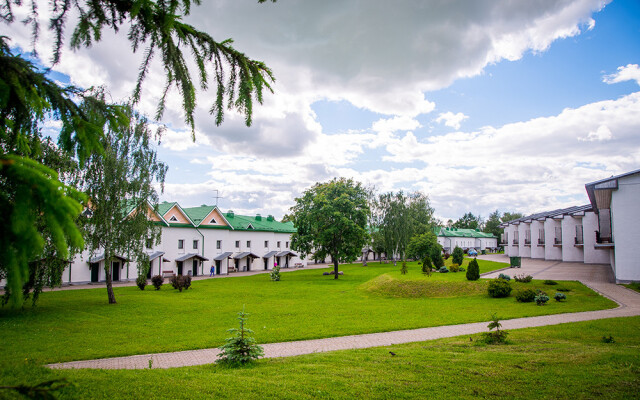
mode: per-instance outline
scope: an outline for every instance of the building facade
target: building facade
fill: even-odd
[[[161,228],[161,238],[158,244],[147,241],[145,251],[149,258],[150,266],[147,276],[160,275],[189,275],[194,276],[209,274],[212,266],[217,275],[243,271],[270,270],[277,264],[282,268],[305,267],[307,262],[290,249],[291,235],[296,231],[292,223],[277,222],[271,214],[263,218],[260,214],[252,216],[237,215],[232,210],[224,213],[215,206],[206,206],[183,208],[177,203],[164,202],[158,205],[157,212],[149,206],[148,215]],[[63,284],[76,283],[98,282],[106,280],[104,254],[90,254],[85,250],[75,258],[63,272]],[[138,277],[138,267],[135,261],[127,259],[126,255],[118,255],[110,262],[113,281],[134,280]]]
[[[456,246],[461,248],[467,251],[474,248],[477,251],[486,250],[493,251],[497,250],[498,244],[498,238],[490,233],[483,232],[478,229],[448,228],[438,228],[436,231],[437,239],[438,243],[443,247],[443,251],[451,253]]]

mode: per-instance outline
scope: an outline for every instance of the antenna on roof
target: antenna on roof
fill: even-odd
[[[220,198],[224,198],[220,196],[219,195],[219,191],[218,189],[214,189],[212,190],[216,192],[216,195],[212,197],[215,199],[215,205],[217,208],[218,204],[218,199]]]

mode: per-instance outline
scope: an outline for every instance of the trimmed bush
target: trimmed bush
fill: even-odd
[[[480,279],[479,266],[476,259],[474,257],[474,259],[470,261],[468,266],[467,269],[466,276],[467,280],[474,281]]]
[[[270,273],[270,279],[273,281],[280,281],[281,277],[280,276],[280,266],[276,264],[273,269]]]
[[[452,260],[453,264],[456,264],[461,265],[464,259],[464,253],[462,249],[460,247],[456,246],[453,251],[452,256]]]
[[[507,297],[511,294],[512,289],[509,282],[503,279],[497,278],[489,282],[488,289],[488,293],[491,297],[496,298],[502,298]]]
[[[542,306],[546,304],[549,300],[550,299],[548,295],[545,292],[539,291],[535,298],[535,301],[537,305]]]
[[[407,274],[408,270],[407,263],[404,261],[402,261],[401,266],[401,270],[400,270],[403,275]]]
[[[512,278],[508,275],[501,273],[500,273],[498,277],[499,279],[503,279],[507,281],[510,281],[511,279]]]
[[[517,301],[525,303],[529,302],[533,302],[535,299],[537,294],[535,290],[531,289],[525,289],[517,292],[515,296]]]
[[[432,264],[431,259],[428,255],[423,258],[422,263],[422,268],[421,266],[422,273],[430,277],[433,266],[432,268]]]
[[[430,256],[432,262],[435,269],[438,270],[445,265],[444,264],[444,263],[441,251],[439,247],[440,246],[434,246],[431,251]]]
[[[178,289],[179,284],[178,281],[178,276],[174,274],[169,279],[169,283],[174,289]]]
[[[531,275],[526,275],[522,274],[520,275],[514,275],[514,279],[516,282],[527,283],[531,282],[533,278]]]
[[[445,267],[444,266],[442,267],[438,270],[438,272],[443,273],[447,273],[450,271]]]
[[[136,284],[139,288],[140,290],[144,290],[147,284],[147,280],[146,277],[141,275],[136,278]]]
[[[152,285],[155,287],[155,290],[160,290],[161,286],[163,285],[164,279],[165,278],[160,275],[156,275],[151,278]]]
[[[461,265],[453,263],[455,264],[452,264],[449,268],[450,271],[456,273],[454,272],[458,272],[460,270],[460,266]]]
[[[557,285],[558,283],[552,280],[546,280],[542,282],[544,283],[542,284],[549,285]]]
[[[570,292],[571,290],[571,289],[564,287],[558,287],[556,290],[560,292]]]
[[[182,284],[185,290],[189,289],[191,285],[192,279],[193,278],[189,275],[184,275],[186,276],[182,276]]]
[[[567,299],[567,296],[563,293],[557,292],[556,294],[555,292],[554,299],[557,301],[563,301]]]
[[[191,285],[191,276],[175,275],[173,275],[169,280],[170,283],[174,289],[178,289],[180,293],[181,291],[182,293],[183,289],[188,289]]]

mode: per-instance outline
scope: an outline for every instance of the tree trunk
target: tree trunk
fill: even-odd
[[[334,265],[334,279],[338,279],[338,261],[333,255],[332,257],[332,261]]]
[[[106,278],[106,282],[108,297],[108,303],[111,304],[116,304],[116,300],[114,294],[112,285],[111,264],[113,263],[109,262],[107,264],[105,260],[106,266],[105,265]]]

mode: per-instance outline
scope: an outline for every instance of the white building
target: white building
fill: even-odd
[[[213,265],[217,275],[238,271],[248,271],[272,269],[276,263],[282,268],[298,266],[306,266],[306,261],[290,250],[291,234],[296,231],[292,223],[277,222],[272,215],[264,217],[258,214],[254,216],[237,215],[231,211],[223,213],[215,206],[206,206],[183,208],[177,203],[160,203],[156,212],[149,206],[149,217],[161,227],[161,240],[159,244],[146,243],[146,251],[150,260],[150,269],[147,276],[180,274],[196,276],[209,273]],[[86,251],[76,257],[63,274],[63,284],[105,281],[104,254],[90,254]],[[128,260],[125,255],[119,255],[111,262],[113,280],[135,280],[138,274],[136,262]]]
[[[617,282],[640,281],[640,264],[637,260],[635,245],[640,243],[640,169],[627,173],[586,184],[586,190],[590,201],[589,205],[560,209],[531,215],[500,225],[505,228],[501,244],[505,247],[506,255],[591,264],[610,264]]]
[[[445,252],[451,253],[455,247],[459,247],[466,251],[473,249],[478,251],[485,250],[493,251],[498,249],[498,238],[490,233],[483,232],[478,229],[448,228],[438,228],[435,232],[437,236],[437,240]]]

